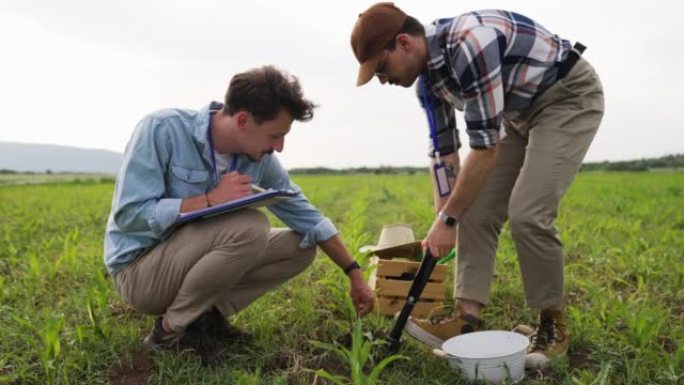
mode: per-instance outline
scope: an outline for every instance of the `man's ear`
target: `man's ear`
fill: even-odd
[[[244,130],[248,123],[250,116],[249,112],[245,111],[239,111],[234,114],[234,118],[236,123],[236,127],[240,130]]]
[[[408,49],[411,43],[410,38],[408,34],[398,34],[396,38],[396,46],[404,50]]]

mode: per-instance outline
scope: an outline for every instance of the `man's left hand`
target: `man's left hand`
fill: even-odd
[[[372,311],[374,307],[375,296],[373,291],[368,285],[363,276],[359,270],[354,270],[349,274],[351,287],[350,290],[350,295],[358,316],[362,317]]]

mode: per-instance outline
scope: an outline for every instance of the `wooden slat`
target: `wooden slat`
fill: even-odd
[[[374,272],[378,277],[385,277],[398,278],[405,274],[415,276],[419,268],[420,264],[419,262],[400,260],[389,260],[373,257],[371,260],[371,266],[376,265],[378,266]],[[437,265],[430,277],[430,281],[441,282],[446,281],[448,272],[448,265]]]
[[[406,298],[411,285],[413,281],[407,281],[392,279],[385,279],[380,277],[376,277],[374,288],[377,294],[377,295],[387,297],[401,297]],[[420,297],[422,299],[443,300],[445,296],[445,283],[428,282]]]
[[[387,297],[377,297],[377,307],[376,309],[380,314],[392,316],[402,309],[406,300],[405,298]],[[443,302],[438,302],[420,301],[415,304],[411,315],[415,317],[428,317],[434,315],[443,314]]]

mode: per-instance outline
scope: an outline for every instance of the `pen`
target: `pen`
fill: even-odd
[[[230,172],[236,171],[237,167],[237,162],[238,158],[237,154],[235,154],[232,159],[229,171]]]
[[[251,188],[253,193],[260,193],[265,191],[265,189],[257,185],[253,184],[251,184]]]

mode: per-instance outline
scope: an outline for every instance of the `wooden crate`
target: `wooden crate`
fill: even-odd
[[[416,261],[380,258],[375,256],[370,259],[371,267],[376,266],[369,280],[369,285],[375,290],[377,301],[377,311],[381,314],[391,316],[400,311],[405,303],[414,278],[421,263]],[[422,293],[412,312],[412,316],[419,317],[425,317],[441,313],[445,298],[448,269],[447,265],[436,265],[428,283]]]

